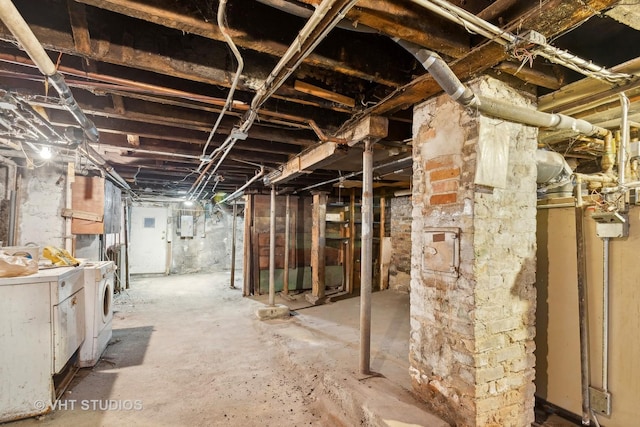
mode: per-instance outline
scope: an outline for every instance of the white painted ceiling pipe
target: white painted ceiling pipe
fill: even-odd
[[[568,129],[589,136],[598,136],[603,137],[609,133],[608,129],[601,128],[581,119],[576,119],[566,115],[541,112],[530,108],[515,105],[502,101],[475,95],[473,91],[462,83],[444,60],[436,53],[409,42],[395,38],[395,41],[414,55],[448,95],[457,102],[466,107],[474,108],[487,115],[518,123],[539,127],[559,129]]]

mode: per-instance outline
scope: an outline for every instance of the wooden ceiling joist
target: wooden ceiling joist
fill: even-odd
[[[182,11],[174,10],[176,3],[165,0],[161,1],[155,1],[153,5],[132,0],[77,0],[82,3],[160,25],[225,43],[224,38],[216,23],[192,16]],[[338,69],[346,75],[383,84],[387,86],[395,86],[400,82],[392,79],[386,79],[378,75],[370,74],[362,70],[352,68],[340,61],[315,54],[311,54],[304,62],[312,66],[330,70]],[[274,41],[266,42],[262,40],[255,40],[249,34],[232,29],[229,32],[236,45],[242,48],[277,57],[281,57],[286,51],[288,46]]]
[[[618,0],[549,0],[542,11],[537,3],[531,5],[529,11],[523,15],[521,19],[506,26],[506,31],[512,31],[519,28],[535,30],[549,38],[553,37],[566,31],[582,22],[589,17],[616,4]],[[430,75],[426,73],[404,86],[398,89],[376,105],[356,115],[348,123],[358,119],[368,114],[381,115],[400,109],[406,108],[441,92],[441,88]],[[508,55],[503,46],[493,42],[487,41],[457,60],[453,61],[450,65],[454,73],[463,81],[494,66],[499,63],[508,59]]]

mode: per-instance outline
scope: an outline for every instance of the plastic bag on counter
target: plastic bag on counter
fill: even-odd
[[[38,271],[38,261],[28,257],[15,254],[12,255],[5,251],[0,250],[0,277],[10,277],[25,276],[37,273]]]

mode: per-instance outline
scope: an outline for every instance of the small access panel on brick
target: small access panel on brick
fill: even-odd
[[[424,264],[423,269],[428,272],[446,275],[453,277],[458,277],[459,273],[460,253],[460,228],[447,227],[445,228],[426,228],[423,250],[423,260]]]

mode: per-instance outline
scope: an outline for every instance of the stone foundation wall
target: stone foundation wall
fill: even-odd
[[[414,111],[414,180],[412,237],[410,370],[415,389],[435,411],[455,426],[526,426],[533,422],[535,305],[535,245],[536,186],[535,152],[537,144],[537,129],[481,116],[460,106],[444,95],[417,106]],[[458,268],[454,272],[439,265],[442,248],[430,231],[442,228],[459,231]],[[528,101],[514,90],[494,79],[482,78],[472,84],[476,93],[524,105]],[[493,166],[501,161],[506,165],[506,186],[498,189],[474,184],[479,166]],[[508,159],[492,159],[491,144],[501,144]]]
[[[411,258],[411,227],[412,219],[411,215],[412,209],[411,197],[399,197],[391,199],[390,205],[390,232],[392,247],[392,253],[389,271],[389,288],[397,291],[408,292],[410,288]]]

